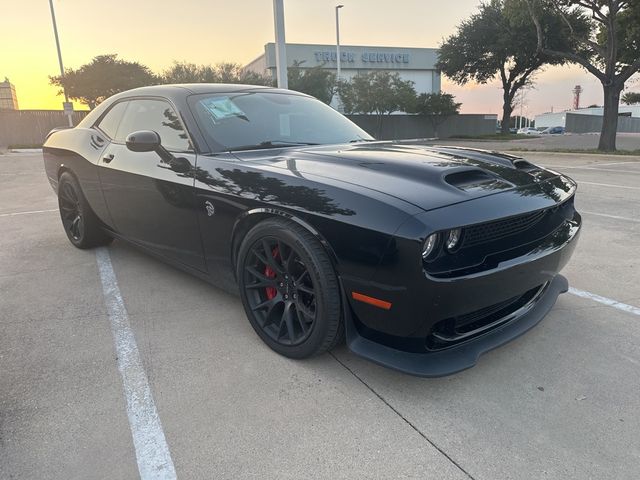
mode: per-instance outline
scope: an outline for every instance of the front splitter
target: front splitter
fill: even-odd
[[[355,354],[382,366],[397,370],[407,374],[423,377],[440,377],[450,375],[475,366],[480,356],[485,353],[509,342],[522,335],[542,321],[554,305],[559,295],[568,291],[568,281],[563,275],[557,275],[547,287],[546,291],[528,311],[519,317],[512,320],[479,337],[459,345],[439,351],[420,353],[401,351],[372,341],[360,335],[353,321],[348,305],[345,306],[345,325],[347,346]]]

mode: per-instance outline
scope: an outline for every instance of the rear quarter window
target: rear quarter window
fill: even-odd
[[[113,106],[99,122],[98,121],[97,127],[108,136],[112,139],[116,138],[116,133],[124,112],[126,110],[127,102],[119,102]]]

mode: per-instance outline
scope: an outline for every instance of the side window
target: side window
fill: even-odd
[[[98,128],[111,138],[114,139],[116,136],[117,129],[127,105],[127,102],[120,102],[115,104],[100,121],[97,125]]]
[[[168,103],[160,100],[130,100],[123,118],[119,125],[115,139],[119,142],[124,143],[127,136],[131,133],[141,130],[151,130],[157,132],[160,136],[162,144],[166,149],[176,151],[188,151],[192,150],[187,134],[182,125],[177,114]]]

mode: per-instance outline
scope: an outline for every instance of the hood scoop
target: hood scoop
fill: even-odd
[[[478,169],[469,169],[455,172],[445,175],[444,179],[446,183],[461,190],[466,192],[483,191],[489,190],[494,191],[512,188],[514,185],[499,178],[486,171]]]
[[[514,165],[516,169],[529,173],[537,172],[540,171],[540,168],[523,159],[517,159],[513,161],[513,165]]]

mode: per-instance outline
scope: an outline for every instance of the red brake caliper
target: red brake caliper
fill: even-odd
[[[266,287],[266,295],[268,300],[273,299],[277,294],[277,289],[274,287]],[[268,265],[266,264],[264,274],[269,278],[275,278],[276,274],[274,270]],[[278,247],[275,247],[272,252],[273,259],[277,259],[279,255]]]

